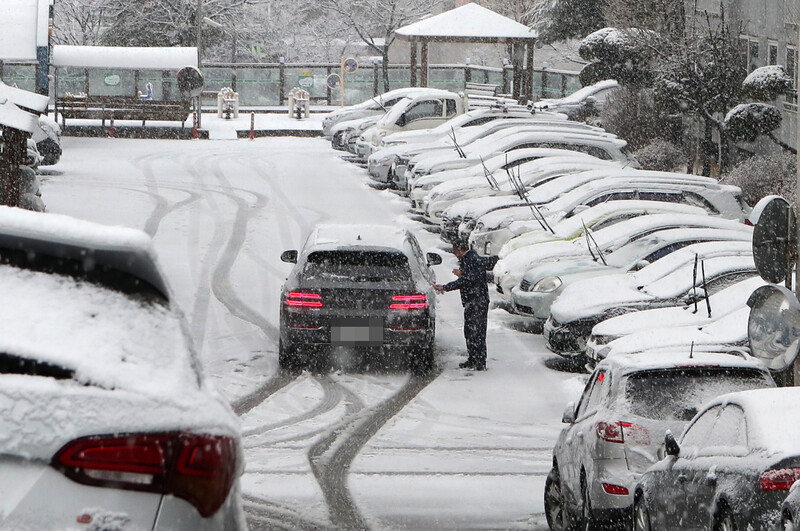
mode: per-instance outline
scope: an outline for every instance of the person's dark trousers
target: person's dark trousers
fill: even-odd
[[[477,300],[468,302],[464,307],[464,332],[468,354],[468,363],[476,368],[485,368],[487,355],[486,344],[487,319],[488,309],[488,301]]]

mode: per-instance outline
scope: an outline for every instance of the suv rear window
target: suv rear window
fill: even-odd
[[[738,368],[682,368],[662,370],[644,371],[628,375],[625,385],[626,403],[631,414],[650,419],[687,421],[691,419],[705,402],[722,394],[758,388],[774,387],[766,375],[758,370]]]
[[[353,250],[349,251],[338,250],[334,251],[317,251],[309,254],[302,274],[306,279],[351,281],[358,282],[406,281],[411,280],[411,273],[407,258],[404,254],[398,252]]]

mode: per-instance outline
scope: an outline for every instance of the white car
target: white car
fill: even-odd
[[[561,420],[566,424],[560,434],[553,451],[553,467],[545,481],[544,498],[545,515],[550,529],[597,529],[603,524],[629,523],[634,501],[634,488],[641,475],[659,459],[659,451],[667,431],[679,433],[705,403],[721,394],[752,389],[774,388],[775,383],[763,364],[753,358],[722,353],[691,353],[683,348],[664,352],[612,357],[600,363],[593,372],[577,405],[569,403]]]
[[[648,284],[636,283],[636,275],[648,276],[647,269],[658,265],[660,260],[633,274],[607,276],[582,280],[569,285],[551,306],[550,315],[544,325],[543,331],[547,347],[554,352],[567,357],[582,356],[593,327],[600,322],[614,316],[645,309],[690,303],[757,274],[752,255],[740,256],[725,256],[708,258],[701,262],[701,271],[695,272],[695,264],[691,262]]]
[[[375,115],[379,116],[383,114],[395,104],[408,95],[424,93],[428,88],[411,87],[407,88],[396,89],[379,95],[360,103],[335,110],[323,118],[323,134],[326,138],[330,139],[332,135],[332,127],[341,121],[352,120]]]
[[[339,122],[331,127],[331,146],[338,150],[347,151],[353,134],[358,130],[364,127],[371,127],[377,120],[378,116],[367,116],[349,120],[344,120]]]
[[[545,226],[529,208],[517,207],[490,212],[478,218],[468,240],[471,248],[481,255],[486,256],[498,255],[501,259],[510,251],[520,247],[548,241],[573,239],[583,234],[585,227],[595,231],[622,221],[643,215],[673,212],[677,214],[693,214],[702,215],[710,213],[699,206],[650,200],[625,200],[599,204],[560,222]]]
[[[615,80],[604,80],[582,88],[572,94],[560,99],[543,99],[535,103],[534,107],[538,110],[544,110],[562,112],[568,115],[570,119],[579,119],[581,115],[591,112],[597,113],[601,111],[608,97],[620,89],[619,83]]]
[[[691,326],[699,329],[746,307],[748,299],[757,288],[765,284],[764,280],[756,276],[732,285],[710,296],[707,301],[703,300],[697,301],[693,304],[644,310],[610,318],[597,324],[592,330],[586,349],[586,355],[591,359],[602,359],[607,353],[600,353],[608,344],[620,338],[642,332],[649,334],[657,328],[662,329]],[[746,338],[746,327],[743,331]]]
[[[186,336],[184,318],[171,301],[169,291],[158,268],[149,237],[140,231],[102,226],[62,216],[0,207],[0,290],[4,298],[0,310],[0,405],[0,529],[179,529],[192,530],[245,529],[239,494],[239,477],[244,468],[238,420],[225,401],[210,388],[202,372],[200,359]]]
[[[628,164],[633,167],[638,167],[636,160],[627,150],[627,142],[610,135],[583,131],[576,132],[554,131],[527,131],[513,134],[507,133],[501,138],[487,137],[464,150],[464,157],[454,152],[436,152],[416,157],[411,160],[406,171],[406,180],[414,180],[420,176],[450,169],[462,168],[478,164],[489,157],[516,149],[536,147],[564,149],[583,152],[603,160],[618,161]]]
[[[535,265],[524,274],[519,284],[512,288],[511,297],[513,311],[533,318],[541,323],[549,317],[551,305],[568,286],[584,279],[621,274],[642,269],[681,248],[702,242],[713,241],[752,241],[752,230],[747,226],[732,220],[709,216],[684,216],[673,214],[655,214],[620,223],[606,230],[610,231],[618,227],[622,228],[632,222],[643,222],[631,224],[638,235],[629,242],[616,248],[603,250],[586,241],[589,253],[579,257],[548,261]],[[647,222],[654,218],[664,220],[662,228]]]

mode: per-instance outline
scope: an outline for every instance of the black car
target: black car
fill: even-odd
[[[370,354],[383,358],[398,352],[412,369],[424,371],[432,368],[435,327],[435,293],[432,287],[435,277],[429,266],[441,263],[441,257],[433,252],[424,255],[415,237],[409,231],[388,226],[320,225],[312,232],[301,251],[291,250],[283,252],[281,260],[296,264],[283,286],[280,305],[279,365],[290,370],[305,368],[326,370],[335,354],[358,359]]]
[[[633,517],[635,530],[722,530],[726,531],[778,529],[781,518],[781,507],[791,486],[800,478],[800,430],[796,421],[800,412],[800,389],[790,387],[744,391],[722,395],[707,404],[694,418],[678,442],[669,432],[665,438],[666,457],[648,469],[635,488]]]

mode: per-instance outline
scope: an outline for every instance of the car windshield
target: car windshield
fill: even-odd
[[[628,409],[631,414],[650,419],[686,421],[691,419],[705,402],[721,394],[751,389],[771,387],[771,383],[765,374],[757,370],[737,368],[679,368],[638,372],[628,376],[625,383],[625,396]]]
[[[302,275],[307,280],[321,280],[367,282],[408,281],[412,276],[406,256],[400,252],[384,251],[343,250],[317,251],[309,254]]]

